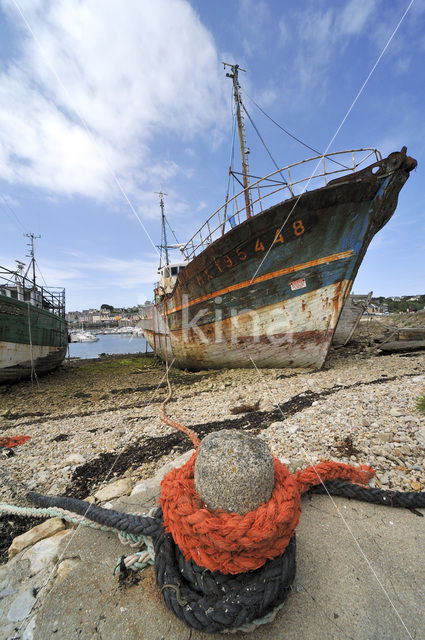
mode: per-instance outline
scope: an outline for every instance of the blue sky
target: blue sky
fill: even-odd
[[[42,234],[37,243],[38,264],[48,284],[66,287],[68,310],[98,307],[103,303],[126,307],[150,299],[158,261],[155,246],[160,240],[158,190],[167,192],[165,204],[169,221],[180,242],[188,239],[209,214],[224,202],[232,132],[231,98],[232,88],[220,61],[236,63],[248,71],[240,76],[246,106],[280,167],[314,155],[282,133],[256,109],[252,98],[275,120],[318,151],[326,149],[410,3],[409,0],[302,0],[292,3],[275,0],[103,0],[0,0],[0,265],[9,266],[26,255],[24,232]],[[419,164],[401,193],[396,214],[372,242],[354,285],[356,294],[374,290],[375,296],[425,293],[425,198],[421,174],[425,169],[425,0],[414,1],[332,144],[330,151],[375,146],[385,155],[406,145]],[[252,127],[247,122],[251,172],[260,176],[274,170]]]

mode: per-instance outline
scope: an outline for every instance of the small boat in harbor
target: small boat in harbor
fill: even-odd
[[[25,273],[23,263],[18,261],[18,266],[16,270],[0,267],[0,383],[7,383],[49,372],[60,365],[66,354],[68,342],[67,324],[65,318],[65,289],[59,288],[41,287],[37,285],[35,276],[34,237],[31,234],[31,261]],[[32,279],[27,276],[32,266]]]
[[[320,368],[326,359],[340,315],[371,240],[395,213],[399,193],[417,162],[406,154],[406,147],[383,158],[377,149],[357,149],[320,155],[282,168],[259,179],[249,175],[242,104],[237,65],[230,65],[236,106],[235,115],[242,157],[241,191],[223,204],[181,248],[183,260],[173,263],[168,258],[163,198],[160,194],[163,227],[161,248],[160,279],[154,289],[154,304],[144,307],[141,323],[146,340],[158,356],[178,367],[192,369],[235,367],[293,367]],[[307,192],[311,182],[316,188]]]
[[[94,334],[90,332],[86,331],[71,331],[69,335],[69,340],[71,343],[84,342],[95,342],[100,339]]]

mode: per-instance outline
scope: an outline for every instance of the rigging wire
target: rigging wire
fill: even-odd
[[[286,184],[287,186],[287,182],[283,176],[278,165],[275,160],[265,142],[258,129],[252,119],[245,106],[246,105],[242,105],[243,109],[252,125],[255,131],[260,139],[268,154],[279,173],[285,185]]]
[[[164,216],[165,218],[166,223],[168,226],[171,232],[175,239],[177,244],[180,244],[173,229],[172,228],[166,216]]]
[[[312,151],[318,155],[324,155],[324,154],[304,142],[296,136],[291,133],[277,122],[261,108],[253,98],[248,94],[246,94],[249,98],[260,111],[272,122],[286,134],[305,147]],[[342,163],[332,158],[327,158],[331,161],[345,168],[346,169],[350,169]],[[249,116],[247,112],[248,118]]]
[[[23,230],[25,232],[26,230],[22,222],[16,213],[7,201],[4,195],[0,193],[0,196],[2,199],[5,206],[12,214]]]
[[[227,216],[227,205],[229,198],[230,182],[231,176],[237,179],[233,174],[232,167],[234,159],[235,134],[236,132],[236,112],[232,107],[233,115],[233,123],[232,140],[230,157],[229,166],[227,187],[225,199],[226,206],[224,211],[223,232],[226,221],[229,220],[230,225],[234,227],[234,222],[232,218]],[[233,190],[234,192],[234,185]]]
[[[37,261],[38,260],[35,260],[35,264],[38,271],[43,281],[46,288],[48,287],[48,286],[41,270]]]

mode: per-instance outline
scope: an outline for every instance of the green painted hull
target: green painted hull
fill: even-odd
[[[68,341],[67,324],[63,318],[49,311],[4,295],[0,295],[0,382],[10,382],[29,377],[35,372],[38,375],[49,372],[61,364],[66,354]]]

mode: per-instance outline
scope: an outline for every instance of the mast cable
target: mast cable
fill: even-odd
[[[223,231],[224,231],[225,224],[228,219],[232,227],[232,224],[227,216],[227,205],[229,197],[230,184],[230,180],[231,176],[235,177],[233,174],[232,168],[234,157],[235,134],[236,132],[236,113],[233,108],[233,103],[232,101],[233,121],[232,142],[231,149],[229,166],[227,186],[225,201],[226,205],[224,211]]]
[[[279,173],[285,185],[289,184],[288,183],[283,176],[278,165],[272,155],[264,140],[255,124],[252,119],[245,106],[246,105],[242,105],[243,109],[252,125],[255,131],[260,139],[268,154]]]
[[[11,206],[10,206],[5,197],[3,194],[0,194],[1,197],[4,203],[4,204],[7,208],[13,215],[24,231],[25,233],[25,228],[22,222],[16,213]]]
[[[48,286],[43,274],[40,268],[37,260],[35,260],[35,264],[38,271],[43,281],[46,288],[48,288]]]
[[[166,216],[164,216],[165,220],[165,221],[174,237],[174,240],[175,238],[177,244],[180,244],[178,240],[174,231],[170,225]]]
[[[309,149],[318,155],[325,155],[316,149],[305,143],[303,141],[283,127],[278,123],[261,108],[251,96],[248,93],[246,94],[249,98],[260,111],[279,128],[290,137],[305,147]],[[327,158],[331,161],[345,168],[346,169],[350,169],[342,163],[332,158]]]

